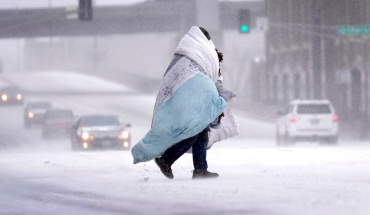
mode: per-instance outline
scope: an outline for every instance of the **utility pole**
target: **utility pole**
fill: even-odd
[[[314,13],[314,19],[315,33],[313,36],[312,56],[313,64],[313,95],[314,99],[321,99],[322,97],[322,61],[321,63],[322,57],[321,48],[322,44],[321,37],[321,28],[320,30],[321,22],[321,21],[320,0],[315,2]]]
[[[48,60],[48,69],[53,69],[54,62],[52,61],[54,60],[53,57],[53,43],[52,36],[49,37],[48,53],[49,51]],[[49,0],[48,2],[48,6],[49,12],[52,6],[52,0]]]
[[[368,112],[369,106],[369,98],[368,91],[369,87],[368,80],[369,77],[368,72],[369,72],[368,68],[368,62],[367,60],[369,55],[368,54],[369,49],[368,48],[368,44],[365,44],[364,47],[364,54],[363,59],[364,67],[365,73],[364,71],[365,87],[364,85],[365,93],[365,114],[364,112],[365,117],[364,130],[366,131],[365,134],[367,134],[367,132],[369,128],[369,110]],[[370,137],[367,135],[364,135],[364,138]]]

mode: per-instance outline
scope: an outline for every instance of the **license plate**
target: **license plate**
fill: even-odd
[[[111,142],[109,141],[103,141],[102,144],[104,146],[110,146],[111,144]]]
[[[319,124],[320,120],[319,122],[319,119],[311,119],[310,122],[312,124]]]

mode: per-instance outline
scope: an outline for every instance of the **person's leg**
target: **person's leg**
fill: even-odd
[[[208,139],[208,129],[206,129],[199,133],[198,137],[195,141],[192,147],[194,169],[200,169],[207,170],[208,166],[206,158],[207,149]]]
[[[174,162],[186,152],[187,152],[196,140],[198,136],[198,133],[197,135],[181,141],[168,149],[165,152],[162,156],[155,158],[155,162],[160,169],[161,171],[167,178],[172,179],[174,178],[172,171],[171,166]]]
[[[198,138],[195,142],[192,147],[193,153],[193,165],[194,163],[193,179],[208,178],[214,178],[220,176],[216,173],[213,173],[208,171],[208,166],[206,158],[207,153],[208,135],[209,129],[206,129],[200,133]]]
[[[197,135],[181,141],[177,143],[165,151],[163,155],[161,157],[165,162],[171,166],[174,162],[190,149],[194,143],[198,138],[199,134],[197,134]]]

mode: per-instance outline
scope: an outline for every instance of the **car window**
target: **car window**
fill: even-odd
[[[330,114],[331,112],[331,110],[330,105],[326,104],[299,104],[297,107],[297,113],[300,114]]]
[[[94,116],[90,117],[86,117],[82,119],[81,118],[80,126],[116,126],[120,125],[120,122],[118,118],[114,116]]]
[[[20,89],[16,87],[8,87],[4,88],[0,91],[7,93],[16,93],[20,92]]]

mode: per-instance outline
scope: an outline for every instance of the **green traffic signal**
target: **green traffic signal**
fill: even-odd
[[[240,28],[240,32],[243,33],[248,33],[249,31],[249,26],[247,25],[241,25]]]
[[[251,13],[250,9],[245,8],[243,9],[239,9],[238,16],[239,32],[242,34],[249,34],[250,32],[251,17]]]

